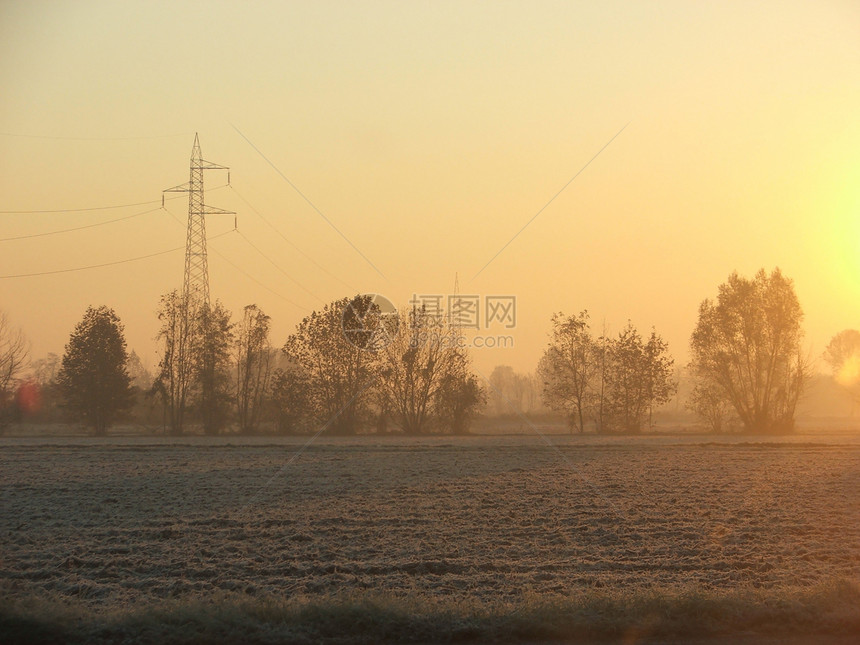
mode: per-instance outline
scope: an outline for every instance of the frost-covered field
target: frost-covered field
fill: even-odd
[[[72,601],[78,609],[106,612],[162,602],[209,602],[212,598],[249,599],[397,598],[488,607],[513,607],[539,598],[646,597],[650,594],[700,594],[717,599],[748,592],[772,598],[840,584],[841,594],[856,594],[860,573],[860,441],[848,435],[808,435],[766,444],[750,438],[657,437],[649,438],[488,437],[459,439],[324,439],[301,450],[304,439],[187,439],[176,442],[142,437],[110,440],[4,440],[1,451],[0,586],[7,604],[22,598]]]

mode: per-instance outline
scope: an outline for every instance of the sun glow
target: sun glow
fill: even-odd
[[[860,380],[860,353],[855,352],[847,359],[839,370],[835,378],[840,385],[847,388],[856,385]]]

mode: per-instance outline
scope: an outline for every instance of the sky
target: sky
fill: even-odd
[[[857,2],[250,2],[36,2],[4,0],[0,9],[0,310],[29,337],[33,359],[60,352],[87,306],[108,305],[122,318],[129,346],[154,370],[159,296],[182,285],[187,197],[171,193],[161,210],[162,190],[187,182],[192,141],[198,132],[204,158],[231,170],[206,172],[207,203],[237,214],[208,216],[210,291],[239,319],[243,307],[254,302],[272,317],[272,343],[280,347],[302,317],[330,301],[360,292],[381,294],[400,307],[416,296],[454,294],[478,296],[483,311],[477,335],[513,346],[473,349],[474,366],[486,375],[497,363],[532,372],[545,346],[552,313],[589,311],[596,331],[617,332],[629,321],[646,334],[652,327],[667,340],[678,365],[686,363],[698,306],[734,271],[748,275],[778,267],[793,280],[804,312],[807,350],[817,358],[834,333],[860,326],[860,8]],[[515,296],[517,324],[511,329],[487,324],[485,305],[490,296]],[[112,266],[29,277],[10,277],[123,261]]]

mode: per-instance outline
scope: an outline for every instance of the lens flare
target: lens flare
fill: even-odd
[[[26,415],[35,413],[41,408],[41,394],[39,384],[32,381],[26,381],[20,385],[16,397],[19,410]]]

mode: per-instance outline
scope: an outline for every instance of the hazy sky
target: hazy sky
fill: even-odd
[[[531,371],[545,345],[551,312],[588,310],[616,332],[629,319],[644,332],[654,325],[683,363],[699,305],[734,269],[746,274],[779,266],[794,281],[806,315],[807,344],[816,356],[835,332],[860,325],[860,8],[857,2],[255,2],[0,2],[0,211],[72,209],[144,202],[153,204],[110,210],[58,213],[0,214],[0,239],[53,231],[144,213],[134,218],[59,235],[0,242],[0,276],[79,267],[151,254],[184,245],[185,196],[167,202],[169,213],[158,209],[162,190],[187,181],[191,143],[199,131],[204,158],[231,167],[232,186],[207,193],[207,203],[238,211],[238,230],[210,242],[210,289],[238,317],[244,304],[256,303],[273,318],[273,342],[280,346],[302,316],[325,302],[360,291],[381,294],[404,306],[413,294],[450,294],[457,272],[462,294],[517,296],[515,349],[474,352],[477,368],[487,372],[498,362]],[[124,321],[129,345],[155,365],[158,295],[182,285],[183,253],[179,251],[112,267],[37,277],[0,279],[0,306],[31,338],[34,358],[60,351],[87,305],[109,304]],[[625,124],[630,124],[477,278],[471,279]],[[234,128],[242,132],[384,275],[379,276]],[[233,216],[212,216],[207,224],[210,237],[233,229]],[[211,189],[225,184],[225,174],[212,171],[205,180]]]

